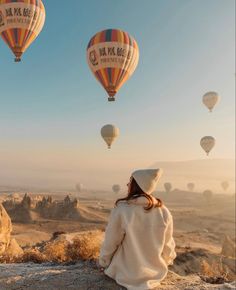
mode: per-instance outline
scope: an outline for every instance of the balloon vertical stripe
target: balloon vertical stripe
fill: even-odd
[[[105,40],[107,42],[111,41],[112,35],[112,31],[113,30],[109,29],[106,31],[106,35]]]

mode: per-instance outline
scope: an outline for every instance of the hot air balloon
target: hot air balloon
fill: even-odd
[[[193,183],[188,183],[187,186],[188,190],[193,191],[195,186],[195,184]]]
[[[107,143],[109,149],[110,149],[112,144],[114,141],[119,135],[119,128],[118,128],[113,125],[110,124],[103,126],[101,130],[101,135],[106,143]]]
[[[167,193],[169,193],[170,192],[172,188],[172,184],[168,182],[169,183],[165,183],[164,186]]]
[[[44,25],[45,19],[45,9],[43,4],[41,0],[0,0],[0,34],[3,39],[13,52],[15,56],[15,61],[17,62],[21,61],[21,56],[40,33]]]
[[[137,43],[133,37],[126,32],[116,29],[108,29],[103,31],[99,32],[93,36],[89,42],[87,49],[87,58],[88,64],[92,72],[107,92],[109,96],[108,99],[110,101],[115,101],[115,96],[118,91],[124,83],[128,80],[135,70],[138,64],[139,58],[139,51]]]
[[[213,194],[211,190],[205,190],[203,193],[203,195],[206,200],[208,204],[210,204],[212,199]]]
[[[81,183],[77,183],[76,186],[76,191],[79,193],[81,193],[83,189],[83,184]]]
[[[226,181],[225,181],[221,183],[221,185],[225,192],[228,188],[229,186],[229,183]]]
[[[220,98],[218,94],[218,93],[211,91],[213,92],[208,92],[204,95],[202,100],[204,104],[209,110],[211,112],[214,107],[218,102]]]
[[[207,154],[208,155],[210,151],[211,151],[215,144],[215,139],[211,136],[207,136],[203,137],[200,141],[200,144],[203,149]]]
[[[113,192],[117,194],[118,194],[121,188],[120,189],[120,185],[116,184],[115,183],[112,187]]]

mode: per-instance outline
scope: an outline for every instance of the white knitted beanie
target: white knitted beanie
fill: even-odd
[[[154,191],[161,176],[163,172],[163,170],[161,169],[146,169],[142,170],[133,171],[132,176],[143,191],[144,192],[148,194],[150,194]]]

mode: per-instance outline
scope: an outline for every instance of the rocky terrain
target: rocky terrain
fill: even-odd
[[[88,199],[82,199],[76,202],[71,197],[67,196],[55,201],[48,197],[30,197],[25,195],[12,206],[8,199],[8,209],[14,217],[14,208],[16,213],[19,207],[23,207],[32,213],[33,221],[27,222],[11,222],[10,217],[1,205],[0,210],[0,236],[1,240],[0,265],[0,290],[17,289],[47,290],[54,289],[60,290],[71,289],[100,289],[109,290],[124,289],[106,276],[97,268],[97,261],[107,219],[114,202],[112,199],[99,201]],[[177,257],[166,278],[157,289],[191,290],[196,289],[235,289],[236,272],[235,267],[236,248],[235,243],[235,213],[234,198],[217,196],[212,199],[209,205],[200,194],[187,194],[176,190],[168,195],[160,196],[172,211],[175,227],[174,234],[176,245]],[[61,209],[60,217],[49,215],[52,208]],[[76,215],[67,215],[69,208],[73,208]],[[49,209],[49,213],[41,211],[42,207]]]
[[[23,251],[15,239],[11,237],[12,229],[12,225],[11,220],[8,215],[3,206],[0,203],[0,256],[3,255],[15,256],[19,255],[23,253]]]
[[[4,265],[0,265],[0,290],[6,290],[62,290],[68,289],[75,290],[119,290],[126,289],[116,284],[112,279],[111,279],[99,271],[94,263],[90,262],[79,262],[73,265],[66,265],[47,264],[41,265],[29,263],[25,264]],[[173,290],[189,290],[220,289],[224,290],[231,289],[235,289],[236,284],[234,282],[230,283],[210,284],[203,281],[199,276],[195,275],[181,276],[171,271],[170,271],[166,279],[163,281],[158,289]]]

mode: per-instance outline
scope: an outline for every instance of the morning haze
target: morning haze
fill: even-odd
[[[111,1],[0,0],[0,37],[0,41],[0,289],[18,289],[37,290],[48,289],[73,290],[84,289],[129,290],[162,289],[166,290],[235,289],[236,272],[235,199],[235,0],[128,0]],[[26,44],[30,47],[23,53]],[[38,33],[38,38],[31,42]]]

